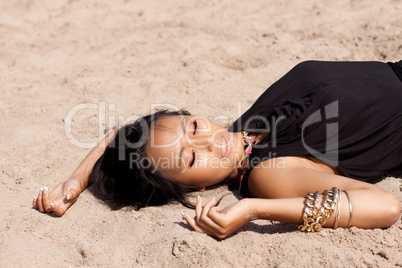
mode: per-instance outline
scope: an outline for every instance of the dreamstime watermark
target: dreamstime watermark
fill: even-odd
[[[97,103],[81,103],[74,106],[67,113],[65,119],[65,135],[70,143],[81,148],[94,148],[107,134],[107,129],[119,128],[131,122],[137,122],[140,137],[136,141],[128,140],[123,131],[119,131],[119,160],[130,161],[130,165],[136,165],[143,168],[147,164],[156,167],[175,164],[176,160],[170,163],[165,163],[169,158],[150,161],[149,159],[141,160],[138,154],[130,154],[130,159],[125,159],[128,155],[125,150],[138,148],[144,146],[146,142],[153,148],[169,148],[183,142],[195,149],[204,149],[211,145],[219,149],[226,145],[221,140],[222,133],[227,132],[225,128],[216,127],[215,122],[228,126],[234,121],[231,117],[224,115],[219,115],[208,117],[186,117],[176,105],[162,103],[155,103],[150,105],[151,114],[148,123],[140,115],[116,115],[116,105],[101,101]],[[307,154],[336,167],[339,161],[338,122],[333,122],[339,117],[339,106],[337,100],[318,110],[311,112],[301,126],[300,132],[301,142]],[[268,147],[279,150],[277,127],[287,119],[285,115],[273,116],[254,115],[247,118],[240,117],[243,113],[241,102],[238,102],[236,107],[238,119],[232,127],[231,131],[246,130],[252,133],[258,133],[264,130],[269,130],[268,138],[265,142],[255,145],[255,149],[263,149]],[[162,108],[171,111],[179,111],[180,122],[176,131],[177,137],[166,142],[156,142],[155,130],[156,124],[148,124],[154,121],[153,115]],[[97,115],[98,138],[86,142],[73,134],[80,132],[73,129],[73,123],[86,109]],[[325,152],[308,144],[312,139],[311,134],[308,130],[313,124],[326,124],[326,137],[315,137],[325,142]],[[207,163],[213,168],[220,168],[226,165],[222,157],[220,161],[203,157],[204,161],[196,164],[201,165]],[[207,141],[201,143],[199,137],[208,137]],[[194,132],[194,121],[197,121],[197,131]],[[326,120],[332,120],[332,123],[327,123]],[[259,163],[264,161],[261,159],[257,159]],[[275,154],[268,157],[274,158]],[[193,136],[195,132],[199,136]]]

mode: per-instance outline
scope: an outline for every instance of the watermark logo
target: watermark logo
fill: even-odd
[[[339,148],[338,133],[339,129],[338,122],[328,123],[326,125],[326,150],[324,154],[312,148],[306,143],[305,138],[306,137],[305,132],[306,128],[311,125],[322,121],[321,110],[317,110],[306,119],[302,126],[302,143],[305,148],[311,155],[320,160],[327,163],[332,166],[337,167],[339,160]],[[325,120],[336,118],[339,116],[339,109],[338,100],[332,103],[325,106]],[[321,138],[320,136],[316,138]]]
[[[108,133],[106,133],[107,127],[111,128],[118,127],[122,126],[130,122],[133,122],[141,117],[137,115],[124,116],[126,115],[111,115],[107,116],[107,113],[114,112],[116,109],[116,105],[111,103],[107,106],[105,101],[101,101],[97,103],[81,103],[74,106],[68,111],[65,117],[64,122],[64,126],[65,134],[69,142],[75,146],[82,148],[92,148],[96,146]],[[93,141],[85,141],[81,140],[74,135],[73,124],[74,117],[78,115],[85,110],[91,110],[95,111],[98,119],[98,134],[97,139],[93,139]]]
[[[133,154],[127,159],[126,148],[135,149],[144,146],[147,141],[153,148],[168,148],[176,145],[182,143],[182,139],[186,139],[186,143],[194,149],[205,149],[212,144],[214,147],[222,148],[221,135],[232,122],[234,119],[228,116],[222,115],[218,115],[210,117],[192,117],[192,120],[183,119],[185,114],[178,114],[181,120],[181,124],[176,137],[168,142],[164,143],[156,143],[152,124],[148,125],[142,118],[142,116],[134,115],[127,116],[121,115],[116,115],[116,105],[102,101],[97,103],[81,103],[74,106],[67,113],[65,119],[65,134],[69,142],[74,145],[81,148],[93,148],[107,135],[106,130],[109,129],[122,127],[128,123],[137,121],[141,130],[141,138],[136,142],[131,142],[127,140],[123,131],[119,132],[119,139],[121,143],[119,147],[119,160],[126,161],[130,161],[130,166],[135,163],[145,167],[164,165],[168,165],[168,159],[158,162],[141,159],[139,155]],[[338,124],[337,119],[339,115],[339,109],[338,100],[327,105],[322,109],[315,111],[303,122],[301,130],[301,142],[308,153],[314,157],[335,167],[339,164]],[[269,142],[259,144],[254,148],[262,148],[270,146],[267,150],[271,155],[263,160],[277,157],[270,152],[270,148],[279,150],[277,142],[277,128],[286,118],[283,114],[276,117],[271,117],[259,115],[255,115],[238,123],[247,129],[257,125],[262,125],[269,128]],[[85,110],[90,110],[97,115],[98,123],[98,135],[97,140],[87,141],[81,140],[74,135],[73,122],[75,117],[79,117],[79,113]],[[320,151],[310,146],[307,141],[312,141],[311,137],[306,139],[309,129],[313,124],[325,124],[326,132],[326,137],[316,137],[325,143],[325,152]],[[180,111],[179,107],[170,104],[162,103],[155,103],[150,105],[151,117],[157,110],[166,109],[172,111]],[[207,145],[201,143],[193,138],[191,132],[191,126],[194,120],[199,120],[197,131],[198,135],[208,136],[209,141],[206,141]],[[222,163],[226,167],[225,163],[209,159],[205,154],[203,162],[195,163],[205,165],[206,162],[214,168],[221,168]],[[241,102],[237,102],[237,118],[241,117],[243,110],[241,106]],[[215,128],[212,123],[217,121],[226,128]],[[178,161],[170,159],[171,160],[173,165]],[[200,150],[197,154],[202,155]],[[257,133],[261,129],[256,129]],[[256,162],[264,161],[261,159]]]

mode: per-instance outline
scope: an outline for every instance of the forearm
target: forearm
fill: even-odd
[[[84,189],[88,186],[88,182],[89,176],[97,160],[101,157],[105,150],[105,149],[113,138],[114,138],[117,132],[117,130],[113,130],[107,135],[106,135],[104,139],[98,143],[98,145],[93,148],[80,164],[70,177],[71,178],[79,179],[82,189]]]
[[[400,215],[399,201],[393,195],[382,190],[373,191],[362,189],[360,190],[348,190],[352,205],[352,225],[361,228],[382,228],[391,226],[399,219]],[[303,220],[302,216],[304,207],[304,198],[301,197],[297,198],[273,199],[249,199],[250,213],[251,217],[254,218],[293,223],[302,224]],[[344,192],[342,192],[341,199],[340,214],[338,227],[347,227],[349,222],[349,202]],[[333,227],[336,213],[334,212],[323,227]],[[321,197],[318,205],[321,206]]]

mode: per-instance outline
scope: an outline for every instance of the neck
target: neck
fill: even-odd
[[[228,181],[232,181],[239,184],[241,183],[242,176],[244,175],[244,166],[246,159],[246,152],[242,149],[242,154],[239,162],[238,163],[237,168],[233,170],[233,172],[229,175],[227,179]],[[257,144],[268,135],[270,131],[268,130],[258,133],[250,133],[248,134],[252,134],[254,140],[253,144]],[[243,148],[247,147],[248,144],[245,140],[244,136],[242,132],[237,132],[233,134],[236,135],[236,139],[241,142],[240,143],[242,147]]]

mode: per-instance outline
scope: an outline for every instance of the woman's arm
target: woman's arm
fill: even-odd
[[[105,149],[117,132],[117,129],[109,133],[97,146],[92,149],[72,174],[68,180],[60,183],[50,192],[47,187],[44,187],[39,190],[38,196],[33,198],[33,207],[41,212],[54,213],[59,216],[63,215],[68,208],[70,206],[76,201],[81,192],[87,188],[89,176],[95,163],[104,152]]]
[[[378,228],[389,227],[399,219],[401,211],[398,199],[392,194],[375,185],[342,176],[319,171],[296,164],[290,163],[286,168],[260,168],[253,170],[249,183],[249,191],[253,197],[262,198],[272,198],[276,199],[289,198],[305,197],[306,193],[319,191],[320,195],[325,190],[329,190],[333,187],[337,187],[340,191],[345,190],[349,195],[352,205],[352,225],[361,228]],[[341,214],[339,223],[341,227],[346,227],[349,219],[349,204],[346,194],[342,192],[341,199]],[[332,227],[335,219],[335,215],[329,218],[326,226]],[[298,223],[297,218],[293,217],[282,221],[293,222]],[[304,206],[303,201],[301,203],[299,216],[300,220]]]
[[[201,199],[197,201],[196,215],[193,220],[187,213],[183,215],[187,221],[195,230],[220,238],[224,238],[248,222],[255,219],[264,219],[301,224],[303,223],[302,215],[304,206],[304,196],[309,192],[322,191],[334,187],[347,191],[350,197],[353,211],[352,225],[361,228],[378,228],[389,227],[399,219],[401,213],[398,199],[393,194],[389,193],[374,185],[354,180],[341,176],[322,172],[301,166],[289,164],[286,168],[264,168],[254,169],[250,176],[249,185],[250,194],[258,198],[244,199],[224,209],[215,206],[215,200],[211,200],[203,208]],[[347,227],[349,220],[349,206],[347,196],[342,192],[341,199],[341,209],[338,227]],[[324,227],[333,227],[335,218],[335,212],[328,220]]]

